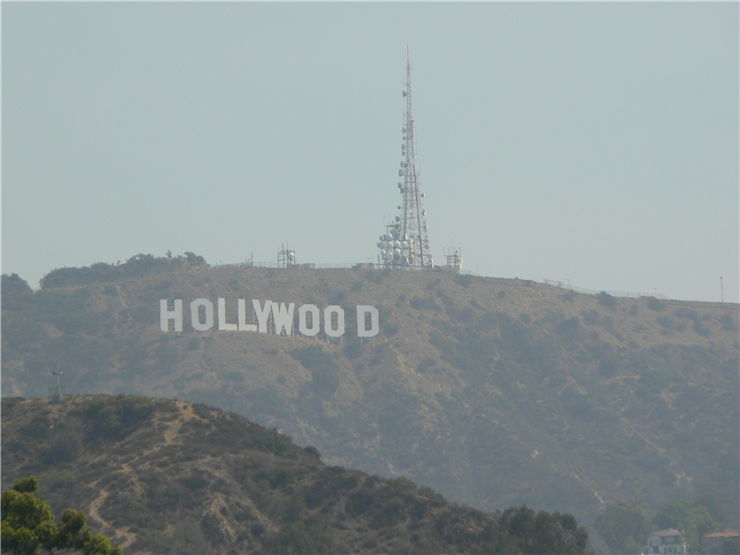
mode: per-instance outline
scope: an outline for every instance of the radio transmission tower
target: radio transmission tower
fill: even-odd
[[[414,120],[412,110],[411,67],[407,47],[406,74],[405,88],[402,93],[405,100],[405,110],[402,131],[401,158],[400,167],[398,171],[399,181],[397,185],[401,194],[401,203],[398,207],[400,213],[391,224],[386,226],[386,233],[379,238],[380,259],[383,267],[417,269],[431,268],[433,264],[429,243],[425,211],[423,205],[424,195],[421,191],[419,173],[417,167]]]

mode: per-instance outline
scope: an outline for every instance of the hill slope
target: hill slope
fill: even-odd
[[[38,474],[46,496],[58,510],[71,504],[87,511],[93,524],[115,537],[129,552],[193,554],[214,553],[336,553],[405,552],[428,553],[479,552],[493,553],[532,552],[584,553],[586,534],[571,516],[513,509],[502,514],[488,514],[451,504],[427,488],[420,489],[407,479],[389,480],[322,464],[315,449],[296,447],[288,438],[230,414],[200,405],[141,397],[75,396],[56,403],[45,399],[6,399],[3,403],[3,479],[5,483],[21,475]]]
[[[582,295],[533,282],[435,273],[249,268],[184,265],[162,272],[95,276],[90,269],[50,274],[43,290],[31,293],[20,280],[6,277],[3,298],[3,391],[5,395],[45,395],[54,368],[64,368],[66,389],[71,392],[120,392],[184,398],[231,410],[290,434],[298,443],[318,446],[327,461],[387,476],[403,474],[456,500],[486,510],[521,504],[571,512],[588,522],[609,500],[639,497],[654,505],[700,493],[721,497],[732,520],[737,521],[738,459],[738,382],[737,305]],[[226,297],[231,311],[237,298],[342,306],[375,305],[380,309],[380,335],[361,344],[349,329],[343,340],[216,331],[160,332],[159,299],[198,299]]]

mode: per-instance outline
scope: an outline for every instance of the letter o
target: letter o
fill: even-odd
[[[338,305],[329,305],[324,310],[324,331],[327,336],[332,337],[341,337],[345,332],[345,325],[344,310]],[[333,325],[332,318],[333,313],[337,315],[337,322],[336,329]]]
[[[200,331],[206,331],[212,329],[214,322],[214,311],[212,302],[207,299],[199,298],[194,300],[190,303],[191,317],[191,324],[194,329]],[[201,321],[200,316],[200,307],[204,307],[204,321]]]
[[[298,327],[299,331],[302,335],[311,337],[317,335],[320,330],[320,312],[318,307],[314,304],[305,304],[298,308]],[[307,324],[307,313],[311,313],[311,327],[309,328]]]

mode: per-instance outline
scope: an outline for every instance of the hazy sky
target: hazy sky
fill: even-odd
[[[296,250],[298,262],[339,263],[376,260],[376,241],[401,200],[396,186],[401,142],[403,65],[406,45],[411,48],[418,154],[435,262],[442,262],[445,248],[462,247],[466,270],[483,275],[561,280],[592,289],[657,292],[679,299],[720,300],[719,277],[724,276],[725,300],[738,300],[738,3],[89,3],[7,3],[2,4],[3,181],[2,196],[2,272],[17,272],[34,286],[49,269],[128,259],[133,254],[194,251],[213,263],[273,260],[282,242]]]

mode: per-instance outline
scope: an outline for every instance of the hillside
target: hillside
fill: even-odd
[[[196,263],[140,269],[71,269],[49,273],[41,290],[33,293],[18,277],[3,277],[3,395],[43,396],[54,382],[51,370],[64,369],[63,384],[68,392],[130,393],[181,398],[230,410],[291,435],[299,445],[316,445],[327,462],[386,476],[404,475],[455,500],[487,511],[519,504],[572,513],[588,524],[609,500],[640,498],[653,506],[702,493],[720,498],[732,523],[738,521],[738,305],[583,295],[535,282],[427,272],[210,267]],[[217,331],[160,332],[159,300],[207,298],[215,304],[218,297],[227,299],[228,322],[236,321],[235,298],[345,306],[348,332],[340,339]],[[361,343],[354,335],[352,309],[357,305],[376,305],[380,314],[380,334]]]
[[[323,465],[316,449],[296,447],[287,437],[254,424],[241,417],[204,406],[177,401],[125,396],[74,396],[55,402],[45,399],[5,399],[2,405],[2,480],[7,484],[20,475],[40,476],[43,494],[58,511],[71,504],[87,511],[92,524],[115,538],[128,553],[218,554],[223,553],[440,553],[473,552],[498,553],[527,552],[583,553],[587,535],[570,515],[539,513],[522,508],[490,515],[453,504],[427,488],[419,488],[407,479],[385,480],[357,471]]]

